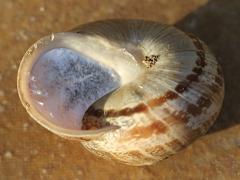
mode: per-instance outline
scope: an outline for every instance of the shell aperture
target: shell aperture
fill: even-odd
[[[112,91],[120,86],[120,81],[118,76],[115,72],[105,68],[96,62],[87,57],[84,57],[77,53],[65,48],[60,48],[51,50],[43,55],[39,59],[33,67],[30,76],[30,84],[29,82],[31,98],[34,99],[34,104],[38,110],[46,116],[45,118],[62,127],[73,129],[81,129],[81,121],[88,107],[101,97]]]

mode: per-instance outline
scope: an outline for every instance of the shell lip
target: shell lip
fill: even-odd
[[[23,57],[21,62],[19,66],[17,78],[17,87],[18,93],[20,100],[24,107],[32,118],[38,123],[50,131],[58,135],[68,137],[73,137],[75,138],[79,137],[96,138],[110,131],[116,130],[120,127],[113,125],[107,126],[100,129],[92,130],[77,130],[64,128],[56,125],[46,120],[36,109],[31,107],[31,103],[30,96],[27,90],[28,86],[26,82],[29,78],[30,70],[36,61],[41,55],[43,53],[52,49],[57,48],[69,48],[62,42],[62,38],[66,33],[56,33],[58,34],[53,34],[49,36],[45,36],[32,45],[27,51]],[[69,34],[74,34],[72,33],[66,32]],[[47,49],[46,47],[47,44]]]

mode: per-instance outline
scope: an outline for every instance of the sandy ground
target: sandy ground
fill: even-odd
[[[7,0],[0,0],[0,176],[0,180],[17,179],[55,179],[59,180],[66,179],[80,180],[109,179],[135,179],[139,180],[156,179],[240,179],[240,83],[240,58],[240,0],[234,0],[180,0],[115,0],[111,1],[103,0],[83,0],[79,1],[69,0],[60,0],[56,1],[50,0]],[[56,136],[40,126],[29,117],[19,101],[16,88],[16,78],[18,66],[23,55],[29,46],[42,36],[52,33],[70,29],[79,24],[105,18],[136,18],[152,20],[175,25],[186,31],[194,33],[207,43],[215,54],[223,68],[226,82],[226,95],[221,115],[209,133],[196,141],[191,145],[176,155],[152,166],[140,167],[134,167],[122,165],[115,162],[111,162],[98,158],[87,151],[77,142],[69,141]]]

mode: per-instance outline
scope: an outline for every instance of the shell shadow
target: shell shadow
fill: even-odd
[[[240,124],[240,118],[239,120],[240,112],[240,59],[239,61],[240,53],[239,49],[240,45],[240,21],[237,20],[240,19],[240,4],[238,0],[234,0],[230,3],[226,0],[211,0],[204,6],[195,11],[189,15],[179,22],[174,25],[184,31],[193,33],[199,37],[209,45],[211,50],[212,50],[221,66],[222,66],[225,79],[225,97],[223,107],[219,117],[216,122],[213,126],[208,132],[211,133],[225,129],[235,125]]]

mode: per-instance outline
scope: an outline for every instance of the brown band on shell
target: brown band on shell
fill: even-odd
[[[195,104],[189,104],[187,108],[187,112],[188,112],[194,116],[196,116],[200,115],[203,109],[203,108],[207,108],[210,107],[211,103],[211,100],[209,98],[202,96],[197,100],[196,106]]]
[[[107,117],[112,117],[125,116],[129,116],[135,113],[138,113],[148,111],[148,108],[145,104],[141,103],[136,106],[132,108],[129,108],[127,107],[117,111],[115,110],[111,110],[113,109],[105,111],[104,115]]]
[[[198,77],[202,74],[203,70],[203,69],[206,65],[205,55],[205,51],[203,45],[199,39],[193,35],[191,34],[187,34],[192,40],[195,46],[198,50],[196,53],[198,57],[197,61],[196,62],[197,67],[194,67],[192,70],[193,74],[188,75],[187,78],[188,81],[184,81],[179,83],[175,90],[180,93],[182,93],[189,88],[190,84],[193,82],[197,82],[199,81]],[[187,112],[188,112],[194,116],[201,114],[203,108],[207,108],[211,105],[211,101],[210,99],[203,96],[202,96],[198,99],[197,104],[198,105],[193,104],[189,104],[187,108]],[[218,78],[217,80],[219,80]]]
[[[215,81],[219,86],[223,86],[223,79],[217,76],[215,77]]]
[[[198,59],[196,61],[196,68],[195,66],[192,70],[193,73],[188,75],[186,79],[178,84],[175,89],[178,93],[182,93],[187,90],[192,82],[197,82],[199,81],[198,77],[202,74],[203,70],[202,68],[206,66],[205,57],[205,51],[203,45],[199,39],[193,35],[191,34],[187,34],[192,40],[193,43],[198,50],[196,53],[198,57]]]
[[[111,125],[108,122],[104,121],[99,121],[99,118],[95,117],[97,116],[87,115],[89,116],[84,116],[82,120],[82,125],[81,129],[84,130],[94,130],[102,128]]]
[[[211,84],[207,87],[213,92],[217,92],[219,90],[219,86],[214,83]]]
[[[224,82],[223,77],[223,73],[222,69],[218,63],[217,70],[218,76],[215,77],[215,81],[221,88],[223,86]]]
[[[169,110],[165,108],[164,110],[165,112],[166,113],[170,115],[162,120],[167,123],[167,124],[171,126],[171,125],[175,124],[179,124],[183,123],[181,124],[187,123],[189,118],[186,112],[182,111],[181,111],[177,113],[170,113],[170,111]]]
[[[154,134],[158,134],[165,133],[168,129],[169,128],[160,121],[159,120],[155,121],[147,126],[139,126],[135,127],[125,133],[120,140],[121,141],[127,141],[133,139],[147,138],[153,135]]]
[[[166,101],[176,99],[178,96],[175,92],[171,91],[167,91],[165,95],[163,96],[161,96],[157,98],[149,100],[147,104],[151,107],[159,106],[160,105],[166,102]]]
[[[136,113],[138,113],[147,112],[149,107],[159,106],[160,105],[164,103],[168,100],[172,100],[177,98],[178,96],[177,94],[172,91],[168,91],[164,96],[161,96],[157,98],[149,100],[147,103],[147,105],[143,103],[141,103],[133,107],[127,107],[120,110],[109,109],[104,112],[104,111],[100,109],[96,109],[93,107],[91,107],[87,110],[86,115],[97,117],[99,118],[104,116],[107,117],[113,117],[126,116],[130,116]]]
[[[148,111],[148,106],[151,107],[158,106],[164,103],[168,100],[172,100],[177,98],[178,96],[177,94],[172,91],[168,91],[164,96],[160,96],[159,98],[152,99],[147,102],[147,106],[143,103],[141,103],[133,107],[127,107],[120,110],[109,109],[104,112],[103,110],[91,108],[87,111],[88,114],[93,116],[100,117],[104,115],[106,117],[114,117],[125,116],[129,116],[136,113],[140,113]]]

